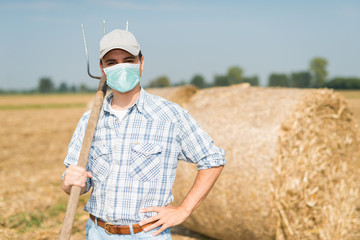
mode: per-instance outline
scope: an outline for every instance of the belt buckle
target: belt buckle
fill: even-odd
[[[111,227],[112,226],[116,226],[113,224],[109,223],[105,223],[105,229],[106,233],[110,234],[111,235],[115,233],[109,232],[108,226]]]

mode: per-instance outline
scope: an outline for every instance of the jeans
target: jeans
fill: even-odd
[[[135,234],[134,233],[126,235],[122,234],[123,235],[115,234],[108,234],[104,229],[99,226],[95,225],[95,223],[89,218],[86,224],[86,240],[152,240],[150,239],[159,240],[170,240],[172,239],[169,227],[160,234],[156,236],[152,236],[152,234],[161,227],[156,228],[146,232],[143,231]],[[132,232],[132,227],[130,227],[130,228]]]

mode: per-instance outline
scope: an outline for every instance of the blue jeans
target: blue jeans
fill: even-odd
[[[170,240],[172,239],[170,231],[170,228],[167,229],[160,234],[156,236],[152,236],[152,235],[156,230],[160,228],[161,227],[158,227],[152,230],[145,232],[144,231],[134,234],[134,233],[126,235],[110,234],[106,233],[106,231],[102,228],[98,226],[89,218],[86,224],[86,240],[140,240],[152,240],[150,239],[159,240]],[[132,232],[132,227],[130,227],[130,228]]]

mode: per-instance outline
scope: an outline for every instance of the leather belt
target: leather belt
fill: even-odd
[[[97,219],[97,225],[104,229],[108,234],[131,234],[131,231],[129,226],[127,225],[116,225],[109,223],[107,223],[98,218]],[[146,227],[151,225],[156,222],[152,222],[145,225],[141,226],[138,224],[136,224],[132,225],[133,231],[135,234],[143,231]],[[95,216],[94,216],[90,214],[90,217],[95,224]]]

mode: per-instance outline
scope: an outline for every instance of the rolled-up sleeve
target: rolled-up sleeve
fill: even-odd
[[[182,160],[193,163],[196,163],[198,170],[211,168],[227,164],[226,163],[225,156],[225,151],[215,145],[213,140],[200,126],[195,119],[191,117],[187,111],[184,111],[178,123],[179,125],[179,131],[178,142],[180,149],[179,160]]]

